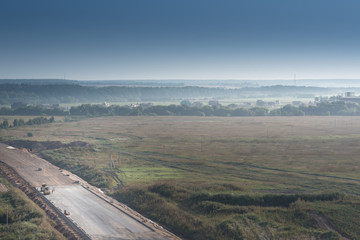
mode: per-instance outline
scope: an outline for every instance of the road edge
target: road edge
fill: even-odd
[[[66,238],[70,240],[91,240],[91,238],[81,229],[72,222],[65,216],[47,199],[19,175],[14,169],[4,162],[0,161],[0,174],[4,177],[15,187],[16,187],[22,191],[36,204],[47,214],[49,218],[53,220],[56,224],[54,228],[62,234]]]

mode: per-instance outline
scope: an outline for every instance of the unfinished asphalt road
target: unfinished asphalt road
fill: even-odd
[[[55,190],[46,197],[58,208],[62,211],[66,210],[70,212],[69,218],[77,225],[81,228],[93,239],[178,239],[177,237],[166,231],[156,224],[123,205],[107,197],[95,188],[76,176],[66,171],[61,171],[56,167],[43,159],[29,153],[25,150],[15,149],[9,149],[7,145],[0,144],[0,161],[4,162],[11,167],[31,185],[35,187],[40,187],[42,183],[46,183]],[[80,184],[73,183],[78,180]],[[41,171],[37,170],[42,167]]]

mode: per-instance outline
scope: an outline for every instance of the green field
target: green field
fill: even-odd
[[[360,223],[360,117],[156,117],[113,117],[91,118],[66,122],[61,118],[56,118],[56,123],[0,130],[0,135],[3,140],[60,141],[64,143],[79,141],[90,143],[88,147],[71,146],[43,151],[39,154],[60,167],[67,168],[92,183],[103,188],[110,194],[182,237],[189,239],[340,239],[341,235],[353,239],[360,239],[360,231],[358,227]],[[331,225],[331,229],[322,228],[316,220],[316,215]],[[33,137],[26,137],[29,132],[33,133]]]

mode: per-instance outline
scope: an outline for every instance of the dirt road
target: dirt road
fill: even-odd
[[[335,231],[335,232],[339,233],[339,234],[343,240],[352,240],[346,236],[338,230],[338,229],[331,221],[321,214],[315,211],[311,211],[310,214],[311,218],[316,222],[319,227],[325,230]]]
[[[6,145],[0,143],[0,161],[4,162],[14,169],[17,173],[31,185],[38,188],[44,183],[48,184],[54,190],[51,194],[46,196],[56,207],[62,211],[66,210],[70,212],[69,218],[77,225],[81,228],[93,239],[179,239],[174,235],[163,229],[161,227],[120,203],[108,197],[101,192],[78,177],[66,171],[61,170],[48,162],[24,150],[18,149],[13,149]],[[74,182],[79,180],[79,184]]]

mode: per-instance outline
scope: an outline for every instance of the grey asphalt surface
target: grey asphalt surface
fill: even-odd
[[[62,212],[66,210],[70,212],[69,218],[70,218],[89,234],[91,238],[98,239],[119,239],[159,239],[152,235],[153,231],[106,202],[94,194],[79,185],[74,185],[70,186],[56,186],[54,192],[46,197],[58,207]]]
[[[17,171],[17,173],[33,186],[38,188],[44,183],[48,184],[54,190],[51,194],[46,196],[55,206],[63,212],[66,210],[70,212],[69,218],[77,225],[85,231],[92,239],[99,240],[132,239],[147,240],[170,239],[168,236],[160,234],[131,217],[120,210],[86,189],[82,186],[74,183],[74,179],[80,179],[74,175],[66,176],[69,172],[60,170],[60,169],[46,161],[26,151],[18,149],[9,149],[7,145],[0,143],[0,160],[6,163]],[[177,237],[171,235],[171,239],[178,239]],[[37,171],[40,166],[43,171]]]

